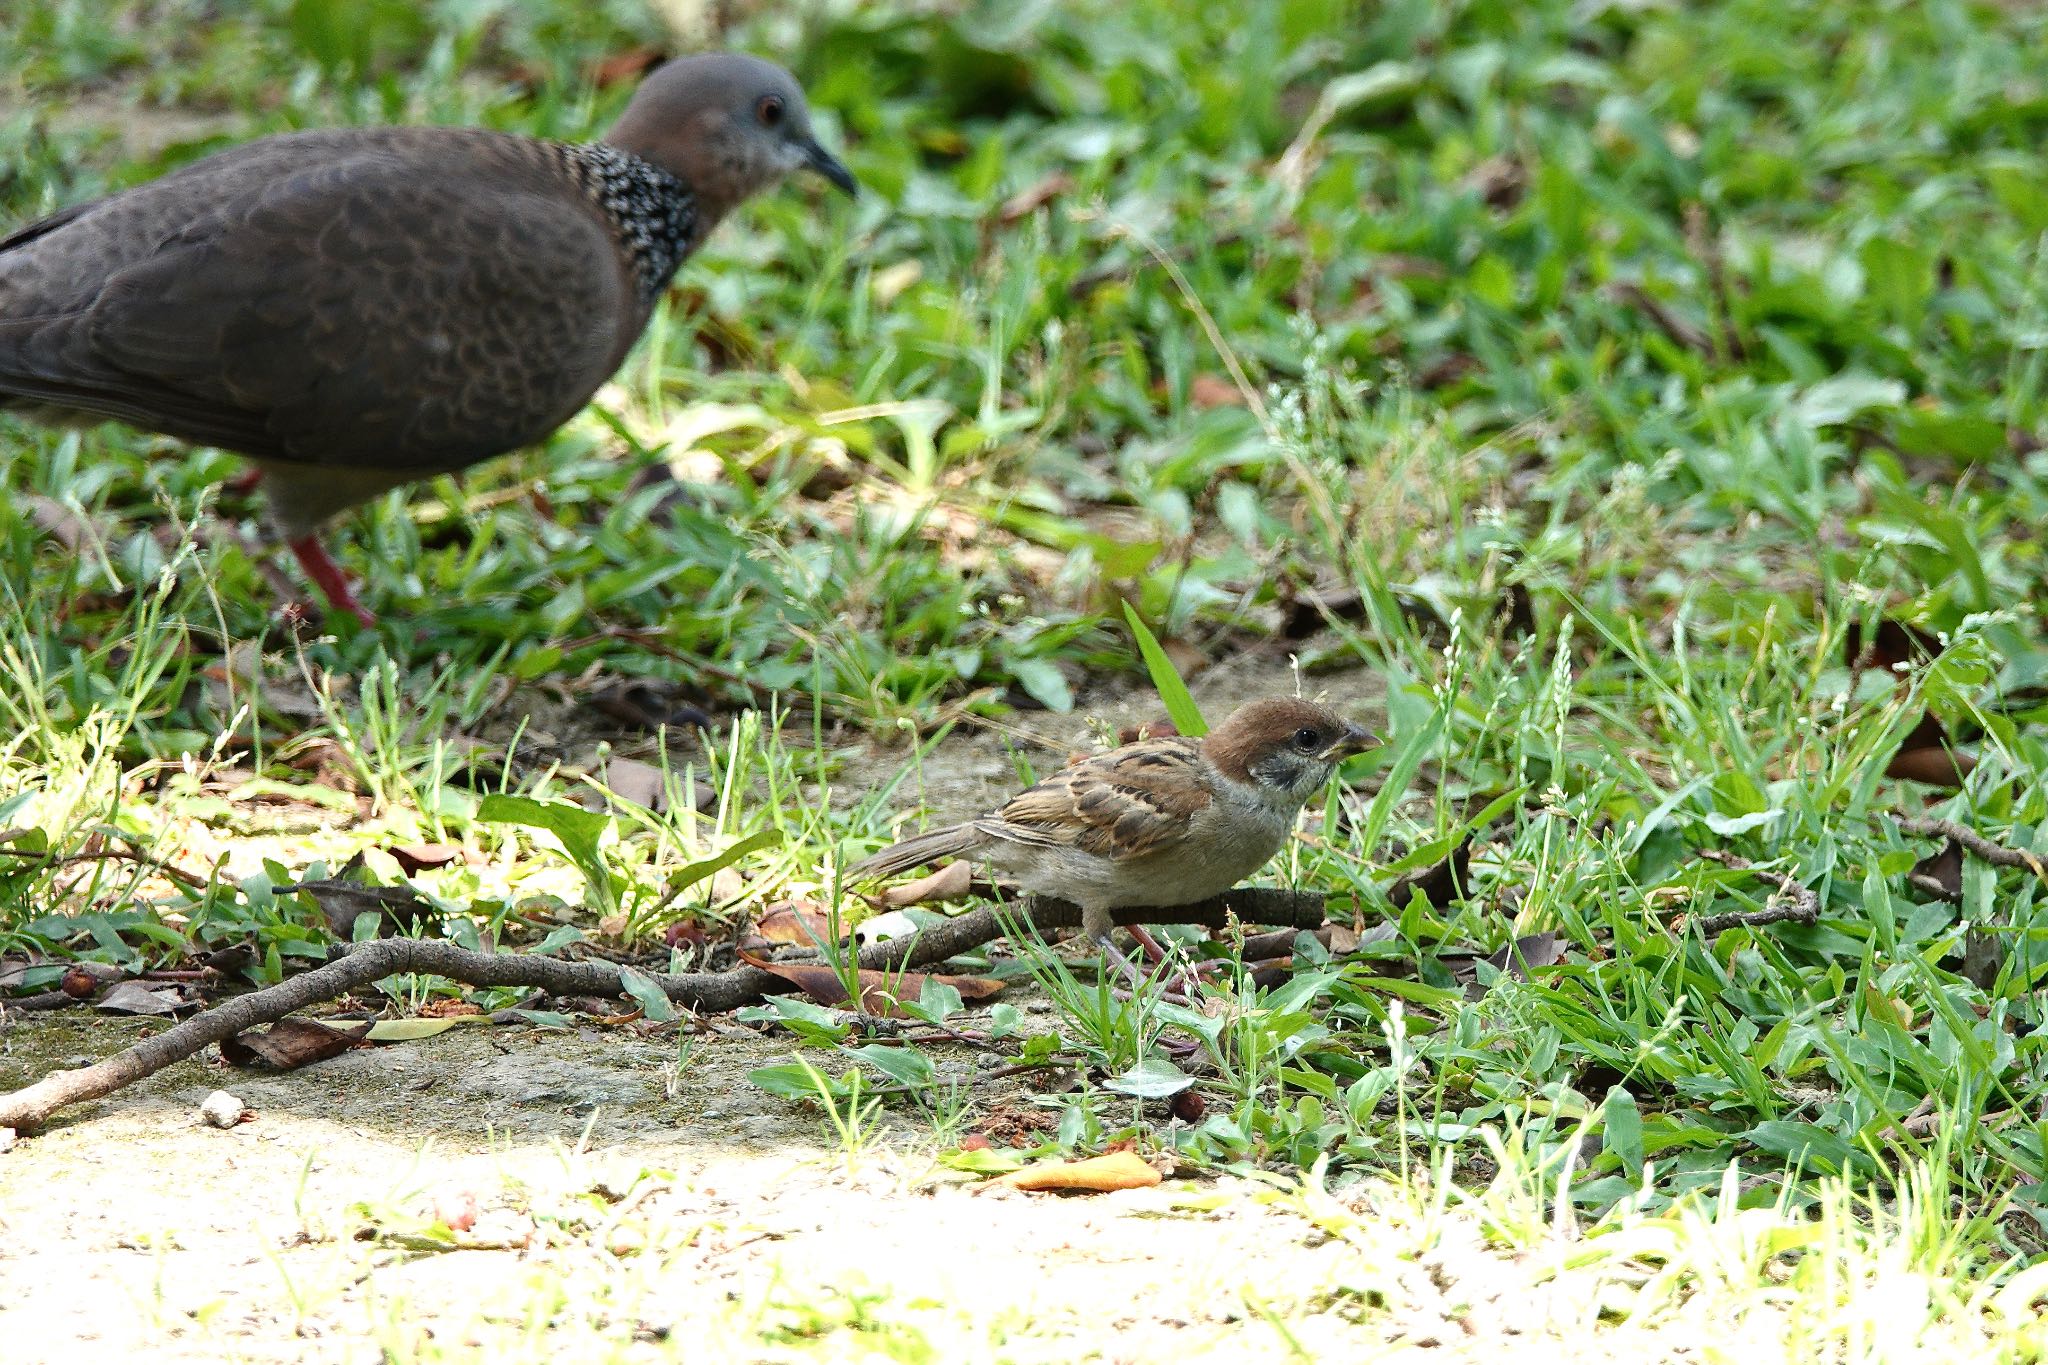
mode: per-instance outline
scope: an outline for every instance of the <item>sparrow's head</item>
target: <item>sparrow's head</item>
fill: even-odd
[[[1339,761],[1370,747],[1375,737],[1328,708],[1296,698],[1277,697],[1245,703],[1203,740],[1205,755],[1225,777],[1257,787],[1277,805],[1301,806],[1327,782]]]
[[[674,174],[697,194],[701,209],[715,218],[796,170],[808,168],[851,195],[858,187],[849,170],[814,139],[805,96],[791,74],[774,64],[740,53],[713,53],[675,59],[655,69],[636,92],[605,141]]]

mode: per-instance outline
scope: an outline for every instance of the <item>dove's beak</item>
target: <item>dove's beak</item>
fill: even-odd
[[[813,138],[804,138],[800,145],[807,165],[830,183],[850,196],[858,197],[858,183],[846,166]]]

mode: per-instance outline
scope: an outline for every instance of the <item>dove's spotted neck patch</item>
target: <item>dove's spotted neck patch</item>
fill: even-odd
[[[564,145],[564,154],[579,183],[614,223],[631,260],[643,303],[652,301],[696,244],[699,220],[694,193],[682,180],[636,156],[601,143]]]

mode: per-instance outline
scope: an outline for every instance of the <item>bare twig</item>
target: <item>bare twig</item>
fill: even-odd
[[[1920,817],[1902,817],[1899,822],[1901,830],[1908,834],[1923,837],[1943,837],[1953,840],[1976,857],[1995,866],[2027,869],[2048,880],[2048,867],[2037,854],[2005,846],[1968,827],[1950,820]]]
[[[1609,286],[1608,292],[1620,302],[1647,315],[1669,339],[1682,348],[1715,359],[1717,344],[1713,336],[1681,315],[1638,283],[1622,280]]]
[[[54,855],[44,851],[0,847],[0,855],[37,860],[54,869],[60,869],[77,864],[96,861],[115,861],[135,864],[162,875],[191,890],[205,891],[209,884],[206,880],[167,862],[125,849],[103,849],[83,851],[65,855]]]
[[[1911,1138],[1925,1138],[1931,1136],[1942,1124],[1955,1116],[1935,1110],[1932,1096],[1923,1099],[1914,1110],[1892,1125],[1894,1129]],[[1982,1127],[2003,1128],[2013,1119],[2013,1110],[1997,1110],[1980,1115],[1974,1121],[1975,1126]]]
[[[24,996],[0,999],[0,1018],[10,1012],[24,1012],[60,1009],[68,1006],[86,1003],[84,998],[73,996],[64,990],[52,990]]]
[[[1705,267],[1710,288],[1710,294],[1719,316],[1719,352],[1715,358],[1723,362],[1741,363],[1747,359],[1746,349],[1736,323],[1732,292],[1725,257],[1713,235],[1704,204],[1696,200],[1687,204],[1684,215],[1684,229],[1689,248]]]
[[[556,996],[622,994],[622,968],[614,963],[468,951],[443,941],[391,937],[352,945],[324,966],[217,1006],[88,1067],[50,1073],[33,1085],[0,1097],[0,1127],[33,1132],[62,1107],[111,1094],[232,1035],[398,973],[432,974],[478,986],[536,987]],[[860,968],[888,971],[939,962],[1002,936],[1017,917],[986,906],[906,937],[864,947],[856,956]],[[1265,922],[1321,923],[1322,897],[1284,890],[1246,889],[1191,906],[1124,910],[1116,916],[1122,922],[1193,922],[1223,924],[1231,914]],[[780,977],[762,968],[744,966],[726,972],[651,976],[658,987],[677,1004],[702,1012],[724,1012],[789,987]],[[1023,917],[1040,932],[1080,924],[1080,908],[1065,902],[1032,900],[1022,908]]]
[[[1738,927],[1757,927],[1779,922],[1816,923],[1821,906],[1817,893],[1786,874],[1755,867],[1745,858],[1718,850],[1699,850],[1697,856],[1735,869],[1748,871],[1758,880],[1772,887],[1788,901],[1783,904],[1769,904],[1757,911],[1733,912],[1697,917],[1692,922],[1706,938]]]

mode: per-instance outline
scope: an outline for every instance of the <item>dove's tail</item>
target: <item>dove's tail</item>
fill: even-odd
[[[966,852],[987,842],[987,835],[970,822],[930,831],[896,843],[847,868],[844,875],[848,882],[873,881]]]

